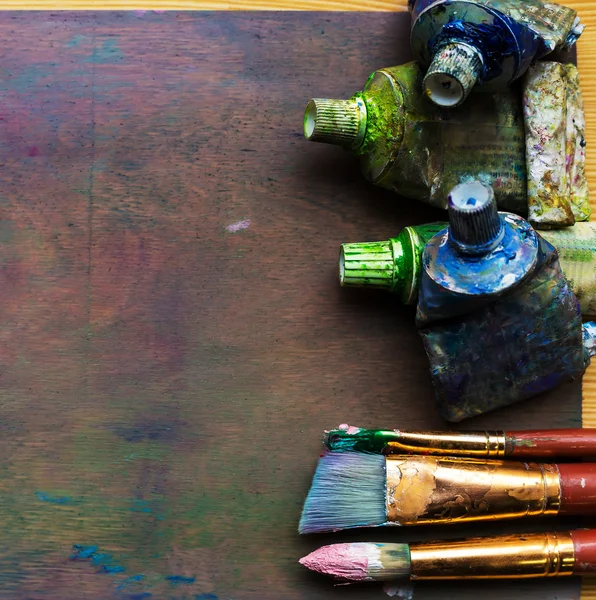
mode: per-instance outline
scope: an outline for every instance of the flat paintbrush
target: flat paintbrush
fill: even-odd
[[[466,456],[480,458],[509,458],[518,459],[548,457],[582,458],[586,456],[596,456],[596,429],[566,429],[511,431],[476,431],[444,432],[386,430],[366,429],[341,424],[338,429],[326,431],[324,440],[327,447],[333,451],[355,451],[388,454],[404,454],[409,453],[456,456]]]
[[[573,532],[534,533],[415,544],[391,543],[346,543],[324,546],[301,559],[300,563],[311,570],[331,576],[336,580],[353,582],[372,581],[451,579],[509,579],[596,574],[596,530],[578,530]]]
[[[383,455],[352,452],[328,452],[320,458],[299,524],[299,533],[325,532],[358,527],[394,525],[442,524],[539,516],[596,514],[596,463],[554,464],[416,455]]]

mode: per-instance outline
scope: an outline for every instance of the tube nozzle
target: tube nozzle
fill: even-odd
[[[346,243],[341,245],[339,260],[339,279],[342,287],[367,287],[390,290],[394,288],[397,276],[394,258],[394,250],[392,240],[387,241],[356,243]]]
[[[443,46],[436,53],[424,79],[423,83],[426,94],[433,103],[442,107],[454,107],[460,105],[471,91],[481,73],[483,62],[480,52],[475,48],[467,44],[459,43],[451,43]]]
[[[357,148],[362,144],[366,130],[367,115],[366,106],[361,98],[355,97],[348,100],[322,99],[316,98],[310,100],[306,107],[304,117],[304,134],[307,140],[333,144],[348,148]]]

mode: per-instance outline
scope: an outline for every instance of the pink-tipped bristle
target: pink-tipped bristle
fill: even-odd
[[[319,573],[329,575],[337,579],[351,581],[362,581],[367,579],[368,563],[368,558],[365,546],[371,546],[366,543],[341,543],[322,547],[299,560],[300,563],[310,569]]]

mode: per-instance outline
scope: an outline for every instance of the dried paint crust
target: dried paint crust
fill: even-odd
[[[558,228],[573,225],[576,220],[589,220],[590,214],[587,180],[585,174],[585,126],[582,100],[577,70],[574,66],[551,62],[536,63],[529,69],[524,84],[523,110],[526,133],[526,162],[528,178],[528,219],[536,228],[543,229]]]
[[[439,409],[446,419],[455,422],[511,404],[553,388],[582,375],[590,359],[582,344],[582,326],[579,304],[562,274],[556,251],[548,242],[540,238],[538,260],[534,271],[518,286],[497,298],[487,297],[475,301],[475,306],[465,305],[465,310],[457,312],[462,299],[437,297],[436,287],[425,270],[421,283],[417,321],[424,346],[428,356]],[[444,311],[447,302],[450,307],[452,318]],[[427,308],[421,314],[421,304]]]

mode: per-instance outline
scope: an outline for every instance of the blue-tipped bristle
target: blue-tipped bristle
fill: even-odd
[[[305,502],[299,525],[299,533],[311,533],[340,530],[348,528],[383,525],[386,521],[386,501],[385,497],[386,481],[385,456],[350,452],[328,452],[320,458],[309,493]]]

